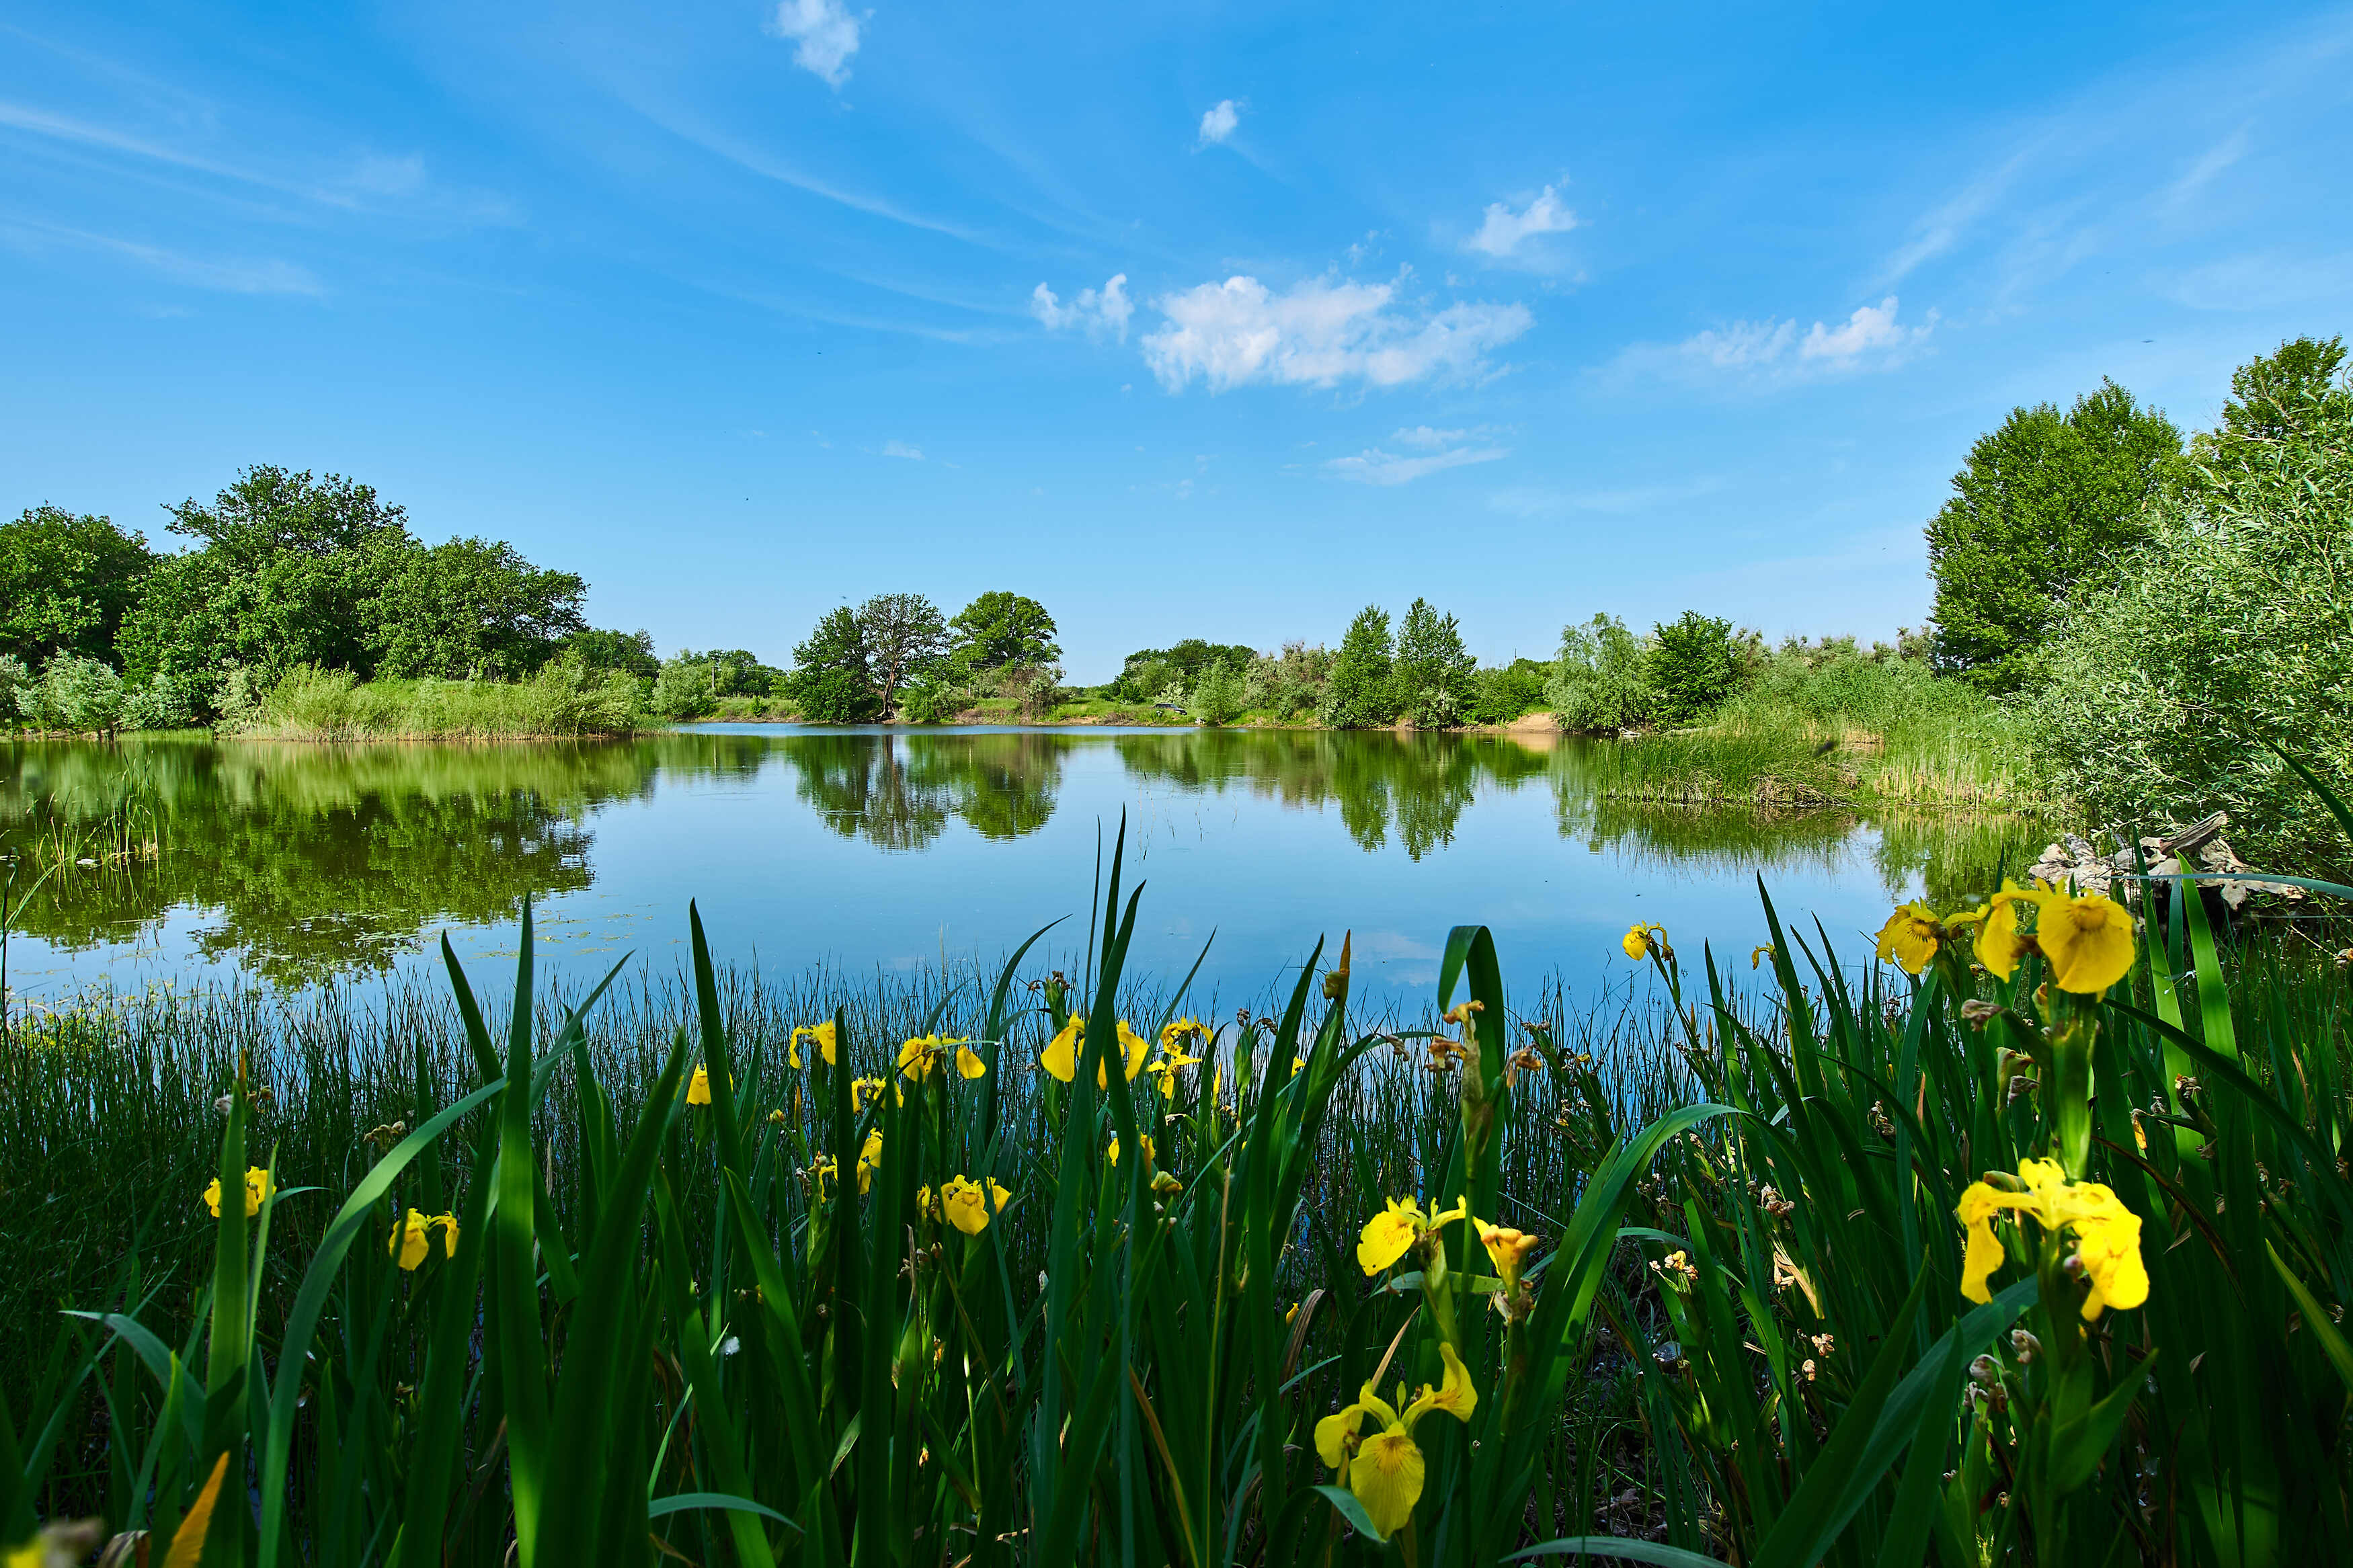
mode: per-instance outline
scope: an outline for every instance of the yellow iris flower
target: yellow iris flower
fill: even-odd
[[[2026,1191],[2010,1192],[1982,1181],[1971,1184],[1962,1194],[1955,1213],[1968,1231],[1961,1290],[1966,1298],[1980,1304],[1989,1300],[1989,1277],[2006,1260],[2006,1250],[1991,1230],[1992,1217],[2006,1209],[2029,1215],[2049,1235],[2072,1228],[2089,1291],[2081,1310],[2084,1321],[2095,1321],[2107,1307],[2136,1308],[2147,1301],[2150,1283],[2139,1252],[2140,1218],[2126,1208],[2109,1187],[2097,1184],[2070,1184],[2057,1161],[2022,1159],[2018,1171]]]
[[[1473,1218],[1472,1222],[1496,1268],[1507,1295],[1514,1289],[1527,1254],[1538,1244],[1539,1237],[1513,1228],[1495,1226]]]
[[[269,1171],[263,1167],[249,1167],[245,1179],[245,1210],[248,1219],[258,1215],[263,1204],[275,1190],[275,1184]],[[220,1217],[221,1184],[216,1176],[204,1191],[203,1199],[214,1217]]]
[[[459,1227],[453,1215],[427,1215],[412,1206],[404,1219],[396,1222],[388,1240],[387,1251],[403,1271],[413,1271],[421,1265],[428,1254],[430,1231],[437,1226],[443,1229],[445,1256],[453,1258],[459,1242]]]
[[[837,1051],[837,1032],[835,1021],[828,1019],[813,1026],[798,1026],[794,1028],[789,1040],[790,1066],[797,1070],[804,1065],[798,1051],[800,1044],[805,1037],[814,1042],[828,1067],[835,1065]]]
[[[1478,1400],[1463,1363],[1451,1343],[1440,1343],[1444,1377],[1440,1388],[1425,1387],[1408,1404],[1398,1389],[1402,1411],[1379,1397],[1372,1383],[1362,1385],[1358,1402],[1318,1422],[1314,1435],[1319,1456],[1329,1469],[1345,1472],[1348,1487],[1384,1541],[1409,1521],[1424,1487],[1425,1460],[1411,1435],[1415,1424],[1435,1410],[1468,1423]],[[1360,1441],[1356,1435],[1367,1418],[1377,1423],[1379,1430]]]
[[[1880,960],[1894,963],[1914,976],[1923,973],[1946,943],[1954,940],[1966,928],[1986,920],[1985,911],[1968,910],[1939,918],[1926,903],[1915,900],[1897,907],[1878,935],[1877,952]],[[1757,955],[1771,950],[1762,947],[1752,957],[1752,968]]]
[[[857,1178],[860,1195],[864,1196],[869,1192],[873,1173],[879,1169],[882,1146],[882,1138],[880,1131],[870,1131],[857,1162]]]
[[[935,1034],[904,1041],[896,1062],[902,1075],[920,1081],[928,1076],[934,1066],[954,1052],[957,1072],[965,1079],[971,1079],[985,1076],[987,1069],[984,1060],[969,1048],[971,1040],[959,1038],[943,1038]]]
[[[1201,1058],[1188,1055],[1166,1042],[1164,1030],[1164,1055],[1148,1065],[1147,1070],[1154,1076],[1163,1099],[1173,1098],[1176,1089],[1176,1072],[1180,1068],[1198,1064]]]
[[[990,1179],[985,1191],[981,1184],[960,1175],[944,1184],[940,1195],[942,1212],[949,1223],[966,1235],[977,1235],[989,1225],[992,1210],[1002,1211],[1012,1194],[1001,1184]]]
[[[1650,950],[1656,945],[1666,957],[1675,957],[1675,950],[1666,944],[1666,926],[1658,926],[1638,920],[1619,941],[1619,946],[1626,950],[1626,956],[1637,963],[1650,956]]]
[[[1978,934],[1976,954],[1986,968],[2007,981],[2031,942],[2049,962],[2052,980],[2062,990],[2083,994],[2100,994],[2129,973],[2137,952],[2131,914],[2105,895],[2088,893],[2071,897],[2052,884],[2039,882],[2030,888],[2010,881],[1992,899]],[[2034,912],[2030,930],[2022,917],[2030,909]]]
[[[881,1094],[890,1085],[881,1078],[860,1078],[852,1080],[850,1086],[853,1115],[861,1115],[869,1105],[879,1100]],[[897,1095],[897,1103],[903,1105],[903,1091]]]
[[[1084,1023],[1082,1016],[1073,1014],[1039,1056],[1040,1066],[1060,1081],[1067,1083],[1074,1081],[1078,1051],[1083,1043]],[[1124,1019],[1116,1022],[1117,1042],[1124,1061],[1124,1077],[1131,1082],[1139,1075],[1150,1048],[1149,1042],[1134,1032]],[[1098,1089],[1107,1089],[1106,1068],[1099,1063]]]
[[[1151,1164],[1155,1159],[1156,1152],[1155,1142],[1149,1134],[1140,1134],[1140,1140],[1147,1165]],[[1110,1163],[1116,1167],[1120,1158],[1120,1140],[1115,1133],[1110,1140],[1106,1152]]]
[[[688,1088],[686,1103],[691,1106],[712,1104],[711,1082],[707,1068],[699,1066],[695,1068]],[[731,1075],[729,1081],[731,1091],[735,1083]]]
[[[1441,1213],[1426,1214],[1413,1198],[1389,1198],[1384,1212],[1367,1222],[1362,1229],[1356,1253],[1360,1267],[1368,1277],[1381,1272],[1402,1258],[1423,1236],[1466,1215],[1466,1205],[1461,1205]]]

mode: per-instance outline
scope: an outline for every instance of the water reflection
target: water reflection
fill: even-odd
[[[1443,858],[1483,801],[1549,796],[1553,835],[1657,879],[1736,881],[1803,873],[1926,890],[1940,902],[1985,887],[2031,847],[2023,824],[1649,806],[1599,795],[1588,743],[1498,737],[1303,731],[691,731],[604,744],[313,746],[164,738],[18,744],[0,754],[0,847],[20,868],[58,868],[16,928],[60,952],[88,952],[154,940],[176,914],[195,957],[227,959],[282,984],[390,967],[431,927],[509,921],[523,897],[584,892],[598,880],[598,839],[633,803],[680,842],[754,833],[784,844],[813,826],[843,846],[901,854],[938,853],[950,835],[1005,847],[1042,832],[1084,766],[1083,814],[1105,816],[1144,794],[1246,797],[1271,830],[1233,853],[1306,858],[1326,832],[1306,818],[1328,812],[1358,851],[1415,863]],[[640,856],[620,876],[649,899],[683,900],[696,870]],[[709,803],[730,793],[755,797],[761,815],[719,816]]]

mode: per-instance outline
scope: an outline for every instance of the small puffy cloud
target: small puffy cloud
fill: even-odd
[[[1113,336],[1123,342],[1134,305],[1125,291],[1127,279],[1124,273],[1113,275],[1100,290],[1083,288],[1066,306],[1046,283],[1039,283],[1030,297],[1031,314],[1051,331],[1081,327],[1092,337]]]
[[[880,449],[880,456],[918,461],[925,460],[923,452],[915,446],[894,438],[885,442]]]
[[[1395,286],[1311,279],[1278,294],[1253,277],[1237,276],[1161,297],[1153,302],[1165,321],[1142,342],[1146,362],[1166,389],[1179,392],[1198,376],[1215,393],[1254,383],[1330,385],[1350,379],[1387,387],[1429,377],[1470,375],[1483,368],[1485,355],[1527,331],[1533,318],[1522,305],[1461,302],[1426,315],[1394,306]]]
[[[797,43],[793,64],[814,74],[838,89],[849,77],[849,59],[860,49],[862,17],[851,15],[841,0],[778,0],[772,24],[775,34]]]
[[[1327,460],[1323,467],[1336,478],[1392,488],[1444,469],[1496,460],[1508,456],[1508,448],[1492,446],[1463,446],[1427,451],[1418,456],[1401,456],[1375,446],[1356,456]],[[1393,438],[1404,444],[1430,444],[1405,441],[1406,437],[1429,431],[1425,426],[1416,432],[1399,432]],[[1447,437],[1461,436],[1462,432],[1433,433]]]
[[[1818,320],[1801,333],[1795,320],[1741,321],[1699,332],[1675,344],[1635,343],[1618,356],[1616,368],[1674,378],[1788,383],[1851,373],[1890,370],[1907,361],[1936,328],[1939,316],[1932,310],[1920,325],[1909,327],[1898,323],[1898,297],[1890,294],[1878,304],[1859,307],[1842,322],[1833,325]]]
[[[1240,107],[1238,100],[1229,99],[1220,101],[1203,114],[1199,126],[1198,140],[1200,145],[1222,144],[1231,136],[1239,125]]]
[[[1497,202],[1485,206],[1482,226],[1465,243],[1465,247],[1499,259],[1514,257],[1527,240],[1545,235],[1568,232],[1578,226],[1576,214],[1559,200],[1553,186],[1547,184],[1521,212],[1514,213],[1506,203]]]

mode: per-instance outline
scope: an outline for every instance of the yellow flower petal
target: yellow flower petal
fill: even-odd
[[[1073,1013],[1041,1053],[1039,1062],[1044,1070],[1061,1082],[1070,1084],[1075,1078],[1077,1050],[1083,1038],[1084,1025],[1082,1017]]]
[[[2087,894],[2071,899],[2052,897],[2042,905],[2037,942],[2051,964],[2052,980],[2063,990],[2083,994],[2099,994],[2129,973],[2136,954],[2131,915],[2120,905],[2102,895]]]
[[[1347,1456],[1345,1444],[1358,1430],[1366,1413],[1360,1405],[1352,1405],[1318,1421],[1315,1429],[1315,1442],[1319,1457],[1326,1467],[1336,1471],[1344,1468]]]
[[[1409,1521],[1425,1482],[1425,1460],[1410,1436],[1398,1428],[1375,1435],[1362,1445],[1349,1468],[1349,1485],[1380,1537],[1387,1540]]]
[[[1367,1277],[1378,1274],[1394,1264],[1410,1248],[1423,1228],[1423,1217],[1414,1201],[1391,1198],[1385,1212],[1367,1222],[1362,1229],[1356,1257]]]
[[[1897,907],[1878,935],[1877,954],[1882,961],[1894,963],[1915,976],[1924,972],[1936,955],[1944,929],[1928,905],[1915,901]]]
[[[697,1067],[693,1071],[686,1098],[686,1103],[691,1106],[708,1105],[712,1102],[709,1074],[705,1067]]]

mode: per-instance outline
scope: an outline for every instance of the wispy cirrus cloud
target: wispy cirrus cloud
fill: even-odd
[[[1327,460],[1322,467],[1335,478],[1386,487],[1398,486],[1445,469],[1494,461],[1509,456],[1509,448],[1491,442],[1485,429],[1440,429],[1424,425],[1393,431],[1384,445],[1370,447],[1359,454]],[[1387,449],[1391,447],[1408,448],[1403,454]]]
[[[177,283],[215,291],[251,295],[324,296],[329,289],[311,271],[299,265],[278,258],[206,258],[116,237],[38,222],[0,222],[0,231],[20,248],[36,250],[58,245],[93,250],[128,259]]]
[[[1348,380],[1385,387],[1426,379],[1467,378],[1487,371],[1487,355],[1527,331],[1534,319],[1523,305],[1463,301],[1425,312],[1399,300],[1398,286],[1311,278],[1278,292],[1250,275],[1237,275],[1221,283],[1205,283],[1155,299],[1163,323],[1142,341],[1147,363],[1165,388],[1175,393],[1200,379],[1213,394],[1252,384],[1333,386]]]

